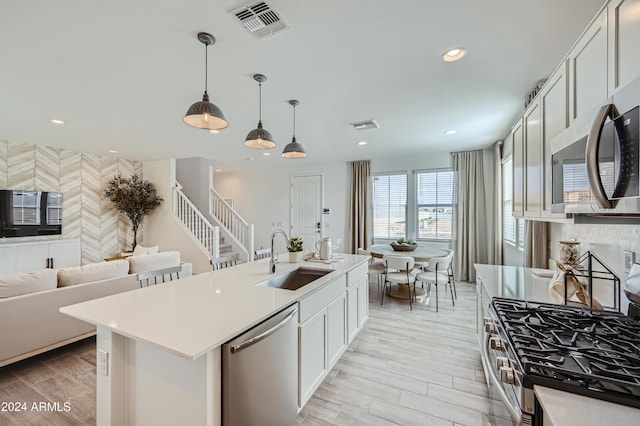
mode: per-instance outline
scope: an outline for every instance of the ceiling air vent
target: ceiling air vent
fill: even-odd
[[[361,122],[348,123],[356,130],[363,130],[368,129],[379,128],[380,126],[375,120],[371,119],[370,120],[360,121]]]
[[[272,6],[265,2],[253,2],[246,5],[230,11],[230,12],[253,37],[258,39],[267,37],[279,32],[291,28],[279,12]]]

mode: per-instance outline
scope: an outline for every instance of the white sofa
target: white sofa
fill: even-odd
[[[67,268],[56,271],[51,269],[24,274],[0,277],[0,348],[0,367],[96,334],[95,327],[89,324],[60,313],[61,307],[140,288],[136,273],[182,265],[181,278],[192,275],[191,263],[180,263],[179,252],[161,252],[156,254],[145,254],[111,262],[101,262],[73,268]]]

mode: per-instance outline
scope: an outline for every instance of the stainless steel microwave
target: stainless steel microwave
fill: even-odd
[[[566,146],[552,155],[552,212],[571,214],[614,215],[640,215],[640,169],[639,108],[636,103],[635,107],[623,113],[619,113],[615,104],[611,103],[599,108],[589,134]]]

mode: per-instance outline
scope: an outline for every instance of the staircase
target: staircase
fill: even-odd
[[[240,252],[240,258],[244,257],[248,261],[253,260],[254,250],[254,225],[246,222],[234,208],[210,186],[209,195],[209,214],[229,238],[233,247],[237,247]]]
[[[174,204],[173,208],[174,214],[187,229],[200,246],[210,257],[215,258],[233,253],[234,249],[239,252],[239,259],[246,261],[253,261],[254,245],[254,230],[253,225],[249,225],[234,209],[211,188],[209,200],[209,212],[217,226],[211,223],[185,195],[180,184],[176,182],[173,200]]]

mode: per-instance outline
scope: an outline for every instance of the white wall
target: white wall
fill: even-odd
[[[154,209],[144,222],[144,240],[141,244],[148,246],[160,245],[160,251],[168,251],[175,250],[181,252],[181,260],[192,263],[194,274],[205,272],[210,270],[209,258],[194,239],[173,214],[172,209],[172,191],[175,181],[175,159],[143,162],[143,177],[155,185],[158,194],[164,200],[158,208]]]
[[[176,180],[183,186],[182,190],[189,199],[199,210],[202,214],[208,217],[209,207],[209,169],[214,163],[206,158],[198,158],[176,159]]]
[[[325,228],[324,235],[333,238],[342,238],[343,244],[337,251],[343,251],[346,234],[346,222],[348,213],[347,194],[348,168],[346,163],[331,163],[315,166],[307,166],[301,162],[296,164],[294,159],[286,167],[264,170],[249,170],[240,172],[218,173],[214,175],[214,188],[221,196],[234,200],[236,210],[242,215],[247,222],[254,225],[256,249],[270,247],[270,236],[274,229],[279,228],[290,234],[290,176],[298,174],[302,175],[317,174],[323,175],[323,188],[324,196],[323,207],[331,208],[331,214],[323,216]],[[276,239],[276,249],[282,253],[285,249],[282,239]]]

